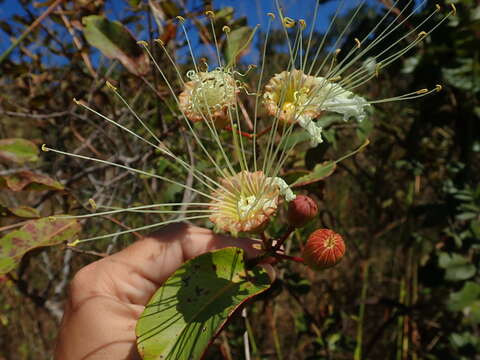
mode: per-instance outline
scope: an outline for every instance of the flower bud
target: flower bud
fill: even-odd
[[[342,258],[345,252],[345,244],[341,236],[333,231],[328,229],[318,229],[311,234],[303,250],[303,254],[302,255],[305,262],[309,267],[315,270],[322,270],[336,265]]]
[[[315,217],[318,213],[318,207],[315,201],[311,198],[307,196],[303,195],[297,195],[296,198],[289,203],[288,214],[287,213],[288,223],[292,226],[297,227],[301,227],[305,225],[309,221]]]

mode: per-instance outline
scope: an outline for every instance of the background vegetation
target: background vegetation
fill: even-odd
[[[347,256],[338,267],[317,274],[298,265],[285,265],[273,290],[249,306],[248,325],[251,329],[252,359],[478,359],[480,355],[480,250],[480,103],[480,3],[476,0],[457,0],[457,12],[421,46],[388,68],[361,93],[367,98],[381,98],[442,84],[445,91],[417,101],[390,103],[377,106],[369,120],[359,124],[325,120],[327,141],[316,148],[297,151],[289,166],[311,169],[318,163],[341,156],[368,137],[371,143],[364,152],[341,164],[331,177],[304,190],[320,204],[320,215],[309,227],[296,232],[289,246],[296,252],[313,229],[326,226],[342,234],[347,244]],[[34,3],[20,0],[18,14],[1,13],[2,51],[19,39],[17,48],[0,58],[0,139],[28,139],[18,145],[23,150],[13,159],[0,158],[0,229],[2,237],[20,227],[29,219],[61,213],[85,212],[86,199],[94,198],[97,203],[119,205],[188,200],[178,187],[135,176],[108,166],[37,152],[41,143],[175,177],[182,171],[159,155],[74,105],[72,98],[82,99],[129,128],[135,124],[127,109],[104,88],[105,79],[121,87],[123,93],[164,141],[177,142],[178,149],[188,149],[189,141],[181,124],[165,107],[165,103],[174,106],[165,84],[144,56],[125,41],[124,55],[115,60],[106,59],[89,40],[82,17],[101,14],[112,20],[118,19],[138,37],[147,40],[160,36],[171,51],[175,51],[182,69],[189,69],[185,41],[173,18],[179,14],[195,21],[187,22],[200,55],[210,37],[204,21],[194,20],[208,8],[218,9],[219,27],[226,23],[234,30],[249,26],[245,5],[228,9],[210,1],[136,0],[117,2],[107,0],[49,1]],[[62,245],[30,251],[15,270],[0,278],[0,359],[50,359],[69,279],[82,266],[135,240],[133,235],[96,243],[75,252]],[[218,339],[207,359],[243,359],[244,318],[237,318]],[[83,223],[82,238],[159,221],[156,217],[124,215]],[[390,1],[369,1],[344,42],[351,42],[376,24]],[[268,76],[278,71],[287,60],[282,34],[274,29],[268,51]],[[255,41],[239,61],[245,66],[256,59],[262,41]],[[420,18],[431,12],[436,3],[429,1],[415,17]],[[21,34],[47,10],[46,18],[20,39]],[[154,55],[165,65],[165,55],[157,51]],[[165,68],[167,75],[174,79],[174,70]],[[0,5],[6,9],[13,3],[7,0]],[[280,224],[269,229],[273,233],[280,230]],[[320,1],[327,6],[335,1]],[[309,20],[308,7],[303,17]],[[207,166],[198,161],[196,167]],[[286,1],[287,8],[295,3]]]

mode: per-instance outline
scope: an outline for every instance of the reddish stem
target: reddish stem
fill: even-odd
[[[276,253],[272,256],[285,260],[293,261],[295,262],[304,264],[303,263],[305,262],[303,258],[295,256],[291,256],[283,254],[278,253]]]
[[[251,133],[249,133],[238,130],[238,133],[242,136],[246,137],[249,139],[258,138],[267,133],[271,130],[271,126],[268,127],[257,134]],[[231,126],[227,126],[226,125],[225,130],[230,131],[232,131],[232,127]]]

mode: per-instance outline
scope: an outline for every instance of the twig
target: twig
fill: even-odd
[[[64,14],[64,12],[63,7],[60,7],[61,11],[59,13],[60,16],[72,38],[75,46],[79,51],[82,58],[87,68],[91,75],[95,78],[97,77],[97,74],[93,67],[91,62],[90,59],[86,53],[82,51],[82,45],[79,39],[78,38],[75,34],[73,27],[68,19]]]
[[[42,14],[23,32],[20,37],[11,44],[9,48],[4,51],[0,56],[0,65],[9,55],[25,38],[32,30],[36,27],[60,4],[65,0],[57,0],[48,7],[46,11]]]

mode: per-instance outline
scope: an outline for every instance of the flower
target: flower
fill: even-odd
[[[325,111],[336,112],[342,114],[345,121],[352,117],[361,122],[366,116],[365,108],[370,106],[366,100],[349,91],[344,90],[341,86],[323,77],[307,75],[301,70],[295,69],[291,71],[284,71],[276,75],[267,83],[263,97],[266,110],[269,115],[278,117],[279,121],[290,124],[297,122],[310,134],[313,147],[322,142],[321,134],[322,128],[312,121],[317,118]]]
[[[209,218],[216,226],[217,228],[230,233],[236,236],[240,232],[255,232],[263,228],[275,213],[279,202],[280,190],[277,184],[266,177],[263,172],[259,171],[253,172],[242,171],[234,176],[220,180],[222,187],[216,190],[213,194],[214,199],[210,204],[209,208],[212,210],[212,214]]]
[[[180,108],[187,118],[193,122],[207,120],[212,121],[219,130],[230,123],[229,111],[236,105],[236,97],[239,92],[236,82],[232,74],[223,68],[219,68],[209,72],[196,72],[192,70],[187,73],[187,77],[191,80],[185,83],[183,92],[179,95],[179,104]]]
[[[414,9],[410,14],[405,14],[406,8],[399,10],[392,6],[378,24],[362,39],[355,38],[355,44],[344,44],[344,35],[348,29],[348,25],[332,45],[326,42],[328,31],[312,57],[310,45],[315,26],[311,26],[305,53],[301,49],[304,40],[301,35],[307,25],[302,19],[297,22],[283,14],[278,0],[276,4],[285,33],[288,38],[288,30],[298,25],[294,43],[289,43],[290,61],[288,69],[274,75],[265,86],[263,101],[266,112],[285,127],[297,124],[304,128],[310,136],[312,147],[322,142],[322,127],[314,121],[319,118],[326,112],[334,112],[342,115],[344,122],[352,118],[361,121],[367,116],[367,110],[372,104],[413,99],[441,90],[441,86],[437,85],[432,89],[422,89],[391,98],[368,100],[358,95],[354,91],[378,76],[381,70],[404,55],[411,49],[423,41],[427,36],[456,11],[455,6],[451,5],[451,11],[441,20],[430,27],[428,31],[424,30],[429,19],[442,10],[438,4],[431,15],[400,36],[397,35],[402,26],[406,24],[418,8]],[[364,5],[362,2],[353,12],[348,24],[352,23]],[[319,13],[319,2],[316,2],[313,15],[314,24]],[[342,6],[340,4],[328,29],[331,29]],[[338,46],[351,47],[341,59],[340,56],[343,50]],[[396,21],[388,23],[389,16],[396,16]],[[377,32],[383,24],[384,29]]]
[[[176,88],[170,74],[164,73],[168,67],[159,65],[146,42],[140,42],[170,91],[170,97],[165,103],[172,113],[168,120],[179,122],[171,128],[180,129],[179,136],[163,137],[136,113],[133,107],[116,88],[107,82],[107,86],[126,107],[139,129],[135,130],[112,117],[102,114],[83,101],[74,102],[125,132],[134,139],[149,145],[157,155],[174,164],[183,174],[174,176],[148,169],[137,169],[127,164],[54,149],[44,146],[44,150],[112,166],[182,188],[187,201],[159,203],[129,207],[115,207],[98,205],[97,213],[73,217],[92,217],[123,213],[154,213],[163,218],[158,223],[98,236],[80,241],[90,241],[153,228],[173,222],[186,221],[210,221],[219,230],[236,235],[242,232],[254,233],[264,228],[275,215],[281,201],[294,201],[296,197],[282,176],[285,172],[284,166],[299,140],[290,136],[297,125],[307,131],[312,147],[322,142],[322,128],[319,121],[326,112],[339,113],[344,120],[355,119],[362,122],[372,104],[418,98],[440,90],[440,84],[431,90],[423,89],[391,98],[371,100],[357,94],[360,87],[378,76],[382,69],[401,57],[423,40],[449,16],[426,29],[426,20],[412,26],[402,35],[401,30],[414,13],[406,14],[404,8],[398,15],[391,7],[382,19],[365,37],[351,44],[345,43],[345,35],[363,5],[354,10],[346,28],[332,42],[325,41],[342,8],[338,9],[322,42],[313,49],[312,40],[321,1],[315,1],[312,26],[305,40],[302,36],[307,24],[302,20],[296,21],[284,16],[278,1],[276,1],[280,23],[283,28],[290,56],[289,64],[269,80],[264,80],[269,32],[265,36],[255,93],[246,92],[247,85],[235,78],[242,75],[234,64],[238,54],[230,54],[231,60],[227,65],[222,58],[217,39],[214,13],[210,10],[206,15],[210,22],[217,58],[204,61],[200,70],[184,24],[185,19],[179,17],[179,24],[185,35],[194,68],[184,73],[161,41],[155,41],[163,50],[171,68],[177,75],[181,89]],[[228,43],[234,32],[224,25],[225,38],[221,41]],[[248,43],[230,47],[242,52]],[[216,67],[209,71],[207,61],[216,61]],[[269,14],[269,30],[276,16]],[[257,111],[263,103],[267,114]],[[238,94],[242,88],[246,91],[245,99]],[[427,20],[438,12],[438,7]],[[268,134],[261,138],[259,134]]]

